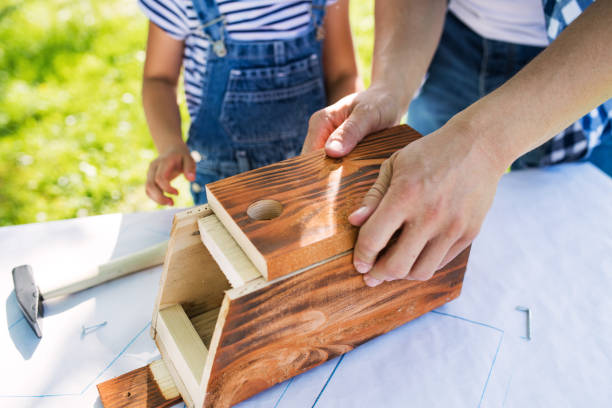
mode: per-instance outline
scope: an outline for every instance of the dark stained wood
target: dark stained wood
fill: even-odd
[[[397,150],[420,137],[418,133],[407,126],[398,126],[367,136],[346,158],[334,159],[325,156],[322,150],[317,151],[235,176],[207,185],[207,195],[212,209],[266,279],[271,280],[329,258],[352,248],[358,232],[347,220],[348,215],[360,205],[365,194],[376,180],[381,163]],[[270,220],[254,220],[248,216],[247,210],[250,205],[261,200],[275,200],[281,203],[282,211],[278,217]],[[250,241],[257,252],[251,250],[243,244]],[[241,242],[240,234],[245,234]]]
[[[365,287],[362,276],[354,271],[350,254],[277,282],[273,282],[255,291],[232,299],[230,290],[224,302],[229,301],[229,307],[216,348],[203,407],[229,407],[267,388],[319,365],[407,322],[459,296],[469,254],[469,247],[429,280],[424,282],[403,280],[384,283],[374,288]]]
[[[180,395],[176,395],[169,399],[165,397],[160,387],[155,380],[149,365],[147,365],[97,385],[98,390],[102,404],[106,408],[160,408],[169,407],[182,401]]]

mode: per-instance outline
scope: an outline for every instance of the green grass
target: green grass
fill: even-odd
[[[140,100],[141,77],[147,22],[134,0],[124,1],[11,0],[0,7],[0,226],[115,212],[128,212],[155,209],[156,205],[146,197],[143,187],[148,163],[157,155],[146,126]],[[373,32],[372,2],[352,1],[351,14],[361,73],[368,84]],[[186,182],[180,179],[177,206],[190,206],[191,201]],[[187,130],[185,105],[181,100],[183,116]]]

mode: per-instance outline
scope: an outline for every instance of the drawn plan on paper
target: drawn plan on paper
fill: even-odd
[[[454,301],[295,378],[275,386],[237,405],[241,408],[336,407],[469,407],[576,406],[605,407],[612,398],[612,314],[603,312],[612,308],[612,180],[587,163],[511,173],[502,178],[494,203],[473,246],[461,296]],[[14,296],[11,269],[18,264],[31,263],[37,279],[52,279],[54,273],[77,274],[81,267],[101,263],[168,238],[173,210],[152,213],[118,214],[47,223],[0,228],[0,295],[4,296],[4,318],[0,323],[0,343],[3,368],[0,378],[0,407],[101,407],[95,385],[160,358],[150,334],[150,322],[161,270],[160,266],[68,297],[46,302],[42,339],[37,339],[21,315]],[[533,339],[526,340],[526,314],[515,309],[518,304],[530,307],[533,315]],[[83,336],[81,328],[106,321],[106,325]]]

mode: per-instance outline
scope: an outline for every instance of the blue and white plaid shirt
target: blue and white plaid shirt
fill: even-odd
[[[587,156],[600,142],[603,135],[610,135],[612,131],[612,98],[590,112],[553,138],[543,146],[545,153],[541,160],[540,166],[575,160]],[[594,1],[590,0],[542,0],[543,4],[548,38],[551,42]]]

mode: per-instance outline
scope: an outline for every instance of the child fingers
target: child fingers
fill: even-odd
[[[162,163],[157,169],[155,176],[155,181],[158,186],[165,192],[170,194],[177,195],[178,191],[170,185],[170,180],[174,179],[177,175],[177,171],[175,165],[166,165]]]
[[[195,181],[196,173],[196,165],[195,161],[191,155],[187,154],[183,156],[183,172],[185,176],[188,180],[192,182]]]
[[[147,196],[159,204],[166,205],[173,205],[173,200],[170,198],[165,196],[162,191],[156,183],[154,175],[156,171],[156,166],[150,166],[148,173],[145,189]]]

